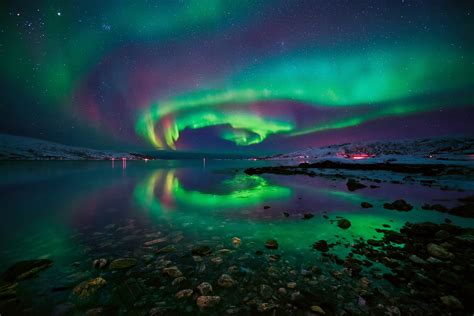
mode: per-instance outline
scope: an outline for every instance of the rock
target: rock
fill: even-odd
[[[259,303],[257,306],[257,310],[262,313],[268,312],[269,311],[277,307],[277,305],[268,303]]]
[[[223,274],[219,277],[218,281],[218,285],[222,287],[232,287],[237,284],[236,283],[236,282],[230,275],[226,274]]]
[[[345,219],[342,219],[338,220],[338,225],[337,223],[338,227],[339,227],[343,229],[347,229],[351,226],[351,222],[349,220]]]
[[[178,287],[180,286],[188,280],[184,277],[178,277],[176,278],[172,281],[172,286]]]
[[[440,297],[441,302],[444,304],[450,309],[453,310],[460,310],[464,309],[463,305],[456,297],[451,295],[449,295]]]
[[[18,283],[6,283],[1,285],[0,286],[0,301],[3,300],[7,299],[14,298],[18,295],[17,294]],[[1,308],[1,303],[0,306]]]
[[[101,258],[99,259],[97,259],[93,261],[93,267],[97,269],[101,269],[105,268],[108,262],[107,259]]]
[[[410,255],[408,259],[414,263],[419,264],[427,264],[427,262],[421,258],[417,257],[419,256],[414,255]]]
[[[238,248],[241,244],[241,239],[237,237],[233,237],[232,240],[232,245],[236,248]]]
[[[439,230],[435,235],[436,238],[444,240],[449,238],[450,237],[450,233],[445,230]]]
[[[220,296],[199,296],[196,301],[197,306],[201,309],[203,309],[210,308],[215,306],[219,303],[221,299]]]
[[[303,218],[303,219],[307,220],[312,218],[315,216],[311,213],[304,213]]]
[[[147,247],[155,245],[167,241],[167,238],[165,237],[161,238],[160,238],[145,242],[144,245],[144,246],[148,246]]]
[[[373,206],[373,205],[367,202],[361,202],[361,207],[364,208],[372,208]]]
[[[221,264],[223,261],[224,260],[220,257],[213,257],[212,259],[211,257],[211,262],[217,265]]]
[[[207,282],[203,282],[197,286],[197,288],[200,294],[204,296],[207,296],[213,292],[213,289],[211,284]]]
[[[402,199],[398,199],[400,200],[397,200],[392,203],[385,203],[383,206],[385,209],[401,211],[409,211],[413,209],[413,206],[409,204],[404,200]]]
[[[198,246],[193,247],[191,251],[193,255],[205,256],[211,254],[212,252],[209,246],[205,245],[198,245]]]
[[[168,245],[164,247],[157,250],[156,253],[157,254],[159,255],[164,254],[176,252],[176,250],[175,246],[171,245]]]
[[[282,287],[278,289],[278,294],[284,296],[287,294],[287,290],[284,288]]]
[[[313,244],[313,248],[317,250],[322,252],[326,252],[330,250],[329,249],[327,242],[325,240],[321,240],[319,241],[318,241]]]
[[[83,305],[91,303],[95,299],[95,295],[97,294],[99,290],[107,284],[106,280],[98,276],[97,278],[85,281],[73,288],[72,293],[72,299],[79,305]]]
[[[360,189],[366,188],[367,186],[353,179],[348,179],[346,185],[349,191],[354,191]]]
[[[266,205],[262,207],[265,209],[269,209],[271,207],[267,205]]]
[[[134,266],[138,263],[137,259],[133,258],[120,258],[115,260],[114,260],[110,263],[109,268],[109,269],[113,270],[118,269],[126,269],[130,268]]]
[[[21,261],[16,263],[7,269],[2,275],[2,280],[9,282],[19,281],[25,279],[30,278],[34,276],[39,272],[52,266],[53,265],[53,261],[49,259],[38,259],[36,260],[31,260]]]
[[[288,217],[291,215],[287,212],[283,212],[284,217]]]
[[[271,298],[271,297],[273,294],[273,289],[269,286],[264,284],[260,286],[260,296],[261,294],[262,298],[267,299]]]
[[[297,287],[297,283],[295,282],[288,282],[287,284],[287,288],[291,289],[295,289]]]
[[[454,255],[441,246],[434,244],[435,243],[431,243],[427,245],[427,250],[430,255],[436,258],[446,260],[453,259],[454,257]]]
[[[368,244],[375,247],[379,247],[384,245],[384,242],[381,240],[368,239],[367,241],[367,245]]]
[[[311,307],[311,311],[312,311],[316,313],[321,315],[325,315],[326,313],[320,306],[314,305],[312,306]]]
[[[169,277],[176,278],[183,276],[182,272],[175,266],[171,266],[173,267],[165,268],[163,269],[163,273],[169,276]]]
[[[277,241],[273,239],[269,239],[271,240],[267,240],[266,244],[265,242],[265,247],[268,249],[278,249],[278,245],[279,246]]]
[[[193,290],[191,289],[185,289],[176,293],[175,297],[178,299],[182,299],[190,297],[193,293]]]

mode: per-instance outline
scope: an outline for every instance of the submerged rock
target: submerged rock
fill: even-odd
[[[213,291],[212,285],[210,283],[206,282],[203,282],[197,286],[197,288],[200,294],[204,296],[206,296],[212,293]]]
[[[338,227],[339,227],[343,229],[347,229],[351,226],[351,222],[349,220],[345,219],[342,219],[338,220],[338,225],[337,223]]]
[[[311,307],[311,311],[312,311],[320,315],[325,315],[326,313],[320,306],[314,305],[312,306]]]
[[[273,239],[269,239],[271,240],[267,240],[266,244],[265,242],[265,247],[268,249],[278,249],[279,246],[277,241]]]
[[[183,276],[182,272],[175,266],[171,266],[173,267],[165,268],[163,269],[163,273],[169,276],[169,277],[176,278]]]
[[[361,202],[361,207],[364,208],[372,208],[373,206],[373,205],[367,202]]]
[[[176,293],[175,297],[178,299],[182,299],[190,297],[193,293],[193,290],[191,289],[185,289]]]
[[[304,213],[303,218],[303,219],[307,220],[312,218],[315,216],[311,213]]]
[[[162,254],[166,254],[176,252],[176,250],[175,246],[171,245],[168,245],[156,251],[156,254],[160,255]]]
[[[433,243],[431,243],[427,245],[427,250],[430,255],[436,258],[441,259],[445,259],[445,260],[454,258],[454,254],[448,251],[444,248],[443,247]]]
[[[348,179],[346,185],[349,191],[354,191],[360,189],[366,188],[367,186],[359,182],[354,179]]]
[[[448,296],[444,296],[440,297],[441,302],[445,305],[450,309],[455,310],[460,310],[464,309],[464,307],[462,303],[455,297],[451,295],[446,295]]]
[[[221,300],[220,296],[199,296],[196,301],[197,306],[201,309],[204,309],[213,307],[219,304],[220,300]]]
[[[218,285],[222,287],[233,287],[237,283],[230,275],[226,274],[222,274],[219,278],[218,281]]]
[[[241,239],[237,237],[233,237],[232,240],[232,245],[236,248],[238,248],[241,244]]]
[[[88,304],[94,301],[99,290],[107,284],[106,280],[100,277],[98,277],[93,279],[85,281],[76,286],[72,291],[72,299],[79,305],[83,305]]]
[[[262,313],[264,313],[268,312],[273,309],[279,306],[271,303],[259,303],[257,306],[257,310]]]
[[[34,276],[39,272],[52,266],[53,265],[53,261],[49,259],[38,259],[36,260],[27,260],[18,262],[13,265],[6,270],[2,275],[2,280],[9,282],[19,281],[25,279],[30,278]]]
[[[400,200],[397,200],[392,203],[385,203],[383,206],[385,209],[401,211],[409,211],[413,209],[413,206],[409,204],[404,200],[402,199],[398,199]]]
[[[260,287],[260,295],[265,299],[269,299],[273,294],[273,289],[269,286],[265,284],[262,284]]]
[[[313,248],[317,250],[322,252],[326,252],[330,250],[329,249],[327,242],[324,240],[319,240],[313,244]]]
[[[108,262],[107,259],[103,258],[101,258],[93,261],[93,267],[97,269],[103,269],[107,266]]]
[[[209,246],[205,245],[199,245],[197,246],[193,247],[191,251],[193,255],[205,256],[208,255],[212,253],[212,251]]]
[[[127,269],[135,266],[138,262],[138,260],[134,258],[120,258],[111,262],[109,266],[109,269],[113,270],[116,269]]]

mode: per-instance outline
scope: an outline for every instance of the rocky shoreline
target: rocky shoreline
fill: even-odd
[[[358,239],[352,242],[342,237],[335,243],[319,240],[309,241],[300,263],[281,251],[277,240],[271,239],[260,245],[246,244],[237,236],[216,245],[197,244],[182,248],[178,246],[183,237],[180,233],[143,242],[143,247],[134,251],[135,256],[116,258],[110,257],[91,259],[89,263],[78,262],[72,265],[90,277],[75,284],[68,283],[51,289],[51,293],[62,293],[62,299],[49,311],[57,315],[75,314],[102,315],[133,312],[137,315],[205,314],[218,315],[265,314],[294,315],[468,315],[474,311],[474,305],[471,299],[474,295],[474,229],[464,228],[450,224],[408,223],[399,231],[389,230],[389,223],[374,232],[374,239]],[[41,259],[17,263],[3,274],[0,289],[0,312],[7,314],[28,314],[29,308],[23,296],[25,282],[52,266],[52,260]],[[351,226],[350,220],[343,218],[332,219],[343,231]],[[349,252],[343,258],[332,250],[344,246]]]

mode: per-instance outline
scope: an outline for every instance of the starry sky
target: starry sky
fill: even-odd
[[[474,37],[473,4],[469,1],[342,1],[264,0],[96,1],[1,1],[0,6],[0,132],[55,141],[70,145],[112,149],[201,151],[239,153],[272,153],[345,142],[474,134]]]

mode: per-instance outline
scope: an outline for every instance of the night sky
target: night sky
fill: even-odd
[[[0,132],[51,140],[71,145],[116,149],[156,149],[250,153],[283,152],[306,147],[358,141],[457,135],[474,135],[474,13],[472,1],[258,1],[235,0],[149,1],[1,1],[0,6]]]

